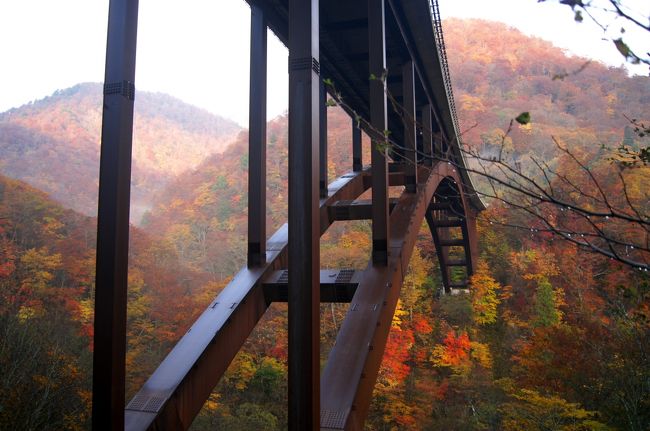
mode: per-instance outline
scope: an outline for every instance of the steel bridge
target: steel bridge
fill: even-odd
[[[138,2],[134,0],[110,0],[105,78],[99,196],[92,417],[93,429],[164,430],[187,429],[257,323],[273,301],[288,302],[288,419],[290,430],[357,430],[363,428],[399,294],[420,227],[425,219],[433,236],[445,291],[465,288],[476,263],[476,215],[484,208],[465,170],[436,0],[320,0],[246,0],[251,8],[249,159],[247,264],[211,303],[127,405],[125,395],[126,304],[131,153]],[[288,223],[267,238],[266,226],[266,105],[267,29],[271,29],[289,49],[289,196]],[[372,256],[365,270],[320,270],[319,237],[336,221],[371,219],[372,231]],[[327,93],[351,115],[351,171],[327,185]],[[351,303],[323,371],[320,367],[319,336],[320,302],[344,302]],[[366,133],[372,141],[370,165],[363,166],[360,134]],[[398,199],[389,197],[390,186],[400,192]],[[372,200],[358,199],[370,188]]]

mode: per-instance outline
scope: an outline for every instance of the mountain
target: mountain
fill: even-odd
[[[643,76],[629,77],[623,68],[608,67],[598,62],[589,62],[583,58],[567,56],[564,51],[541,39],[527,36],[503,24],[481,20],[448,19],[443,24],[452,81],[464,141],[476,147],[489,147],[497,136],[507,129],[509,121],[522,112],[530,112],[532,120],[528,127],[515,127],[510,135],[516,152],[524,154],[530,151],[551,160],[556,152],[549,136],[554,136],[569,144],[584,148],[603,145],[616,146],[622,141],[625,129],[631,123],[624,117],[646,119],[650,117],[650,80]]]
[[[95,269],[96,219],[65,208],[42,192],[23,182],[0,175],[0,334],[0,368],[3,378],[0,384],[0,429],[84,429],[89,417]],[[129,396],[140,386],[177,339],[184,333],[205,305],[222,286],[201,273],[181,265],[173,249],[132,226],[130,236],[128,308],[127,316]]]
[[[100,84],[86,83],[55,92],[52,96],[0,114],[0,173],[26,182],[46,192],[66,206],[88,215],[96,214],[101,122],[102,88]],[[220,153],[241,129],[236,123],[185,103],[170,96],[158,93],[137,92],[135,105],[132,182],[132,220],[138,222],[142,214],[151,204],[151,197],[165,186],[171,178],[195,166],[211,154]]]

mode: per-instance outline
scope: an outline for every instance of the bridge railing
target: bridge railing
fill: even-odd
[[[437,0],[429,0],[431,12],[437,51],[441,66],[444,84],[454,129],[454,134],[458,139],[460,144],[459,130],[458,120],[453,92],[449,70],[445,44],[439,8]]]
[[[429,3],[437,53],[439,58],[443,80],[453,127],[453,133],[452,140],[456,140],[462,164],[462,166],[468,166],[462,141],[451,80],[445,44],[441,18],[439,9],[438,0],[428,0]],[[482,200],[477,192],[474,182],[470,175],[464,175],[464,180],[470,191],[475,194],[479,209],[485,209],[486,205]]]

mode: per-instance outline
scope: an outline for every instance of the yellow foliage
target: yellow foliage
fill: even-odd
[[[558,275],[560,272],[554,257],[553,253],[544,253],[543,250],[531,249],[511,253],[510,260],[513,266],[522,276],[525,280],[539,280],[543,278],[547,278]]]
[[[471,347],[470,354],[471,358],[485,368],[491,368],[493,363],[491,354],[488,345],[478,342],[473,341],[470,343]]]
[[[462,94],[460,98],[461,109],[465,111],[471,111],[484,112],[486,109],[480,97],[476,97],[468,94]]]
[[[25,275],[21,283],[23,288],[33,289],[36,291],[45,289],[54,277],[53,272],[61,268],[62,260],[60,253],[50,255],[46,247],[38,249],[33,248],[26,251],[21,257],[20,261],[24,271]]]
[[[198,208],[207,207],[216,203],[218,199],[218,194],[212,190],[212,184],[204,183],[198,187],[196,193],[197,197],[195,198],[193,206]]]
[[[503,417],[501,425],[504,431],[539,431],[551,429],[561,431],[606,431],[612,429],[595,420],[597,413],[583,409],[578,403],[571,403],[559,397],[552,395],[545,396],[536,391],[527,389],[522,389],[510,394],[512,401],[503,404],[499,410]]]
[[[214,392],[209,396],[209,397],[204,404],[203,408],[207,410],[208,412],[213,413],[219,408],[219,399],[221,396],[221,394]]]
[[[391,327],[396,328],[400,328],[403,321],[402,317],[409,315],[408,311],[404,311],[402,303],[398,298],[398,303],[397,303],[395,312],[392,319]]]
[[[432,271],[433,266],[430,260],[423,257],[417,246],[413,251],[408,270],[406,275],[404,281],[400,296],[402,302],[402,306],[410,313],[421,299],[424,292],[423,287],[429,282],[429,275]]]
[[[79,307],[78,311],[74,316],[76,320],[83,324],[90,324],[94,317],[94,301],[92,298],[88,298],[79,301]]]
[[[233,384],[239,390],[244,390],[257,371],[257,367],[255,363],[252,355],[245,352],[240,351],[232,362],[225,376],[226,380]]]
[[[500,302],[497,292],[501,289],[500,284],[494,280],[491,276],[486,262],[480,261],[477,266],[476,273],[470,279],[472,303],[472,316],[474,321],[479,325],[483,325],[495,323],[497,319],[497,307]]]
[[[24,322],[39,315],[40,314],[38,309],[34,307],[25,305],[24,305],[22,306],[21,306],[18,312],[18,317],[21,322]]]
[[[533,123],[531,122],[524,124],[519,124],[518,127],[521,132],[527,135],[528,135],[532,134],[533,128]]]
[[[59,231],[64,227],[63,223],[55,218],[51,217],[44,217],[43,220],[44,224],[43,225],[43,229],[44,233],[54,236],[57,238],[63,238]]]

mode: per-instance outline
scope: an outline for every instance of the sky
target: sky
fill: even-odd
[[[245,127],[248,121],[248,90],[250,11],[244,0],[139,0],[138,47],[136,65],[136,89],[167,93],[212,112],[234,120]],[[7,0],[0,3],[0,112],[25,104],[81,82],[103,82],[108,0]],[[582,24],[576,24],[570,9],[552,0],[542,3],[532,0],[438,0],[442,17],[481,18],[504,22],[524,32],[550,41],[573,54],[595,59],[613,66],[622,66],[623,60],[611,41],[603,41],[603,31],[586,18]],[[268,119],[284,113],[287,106],[287,51],[272,33],[269,38],[268,95]],[[650,16],[650,0],[625,0],[633,5],[635,10]],[[640,32],[635,36],[629,26],[626,37],[644,44],[649,38],[648,32]],[[616,38],[621,24],[617,21],[609,26],[609,38]],[[648,66],[630,67],[630,72],[648,76]],[[598,20],[608,24],[612,17],[601,15]]]

